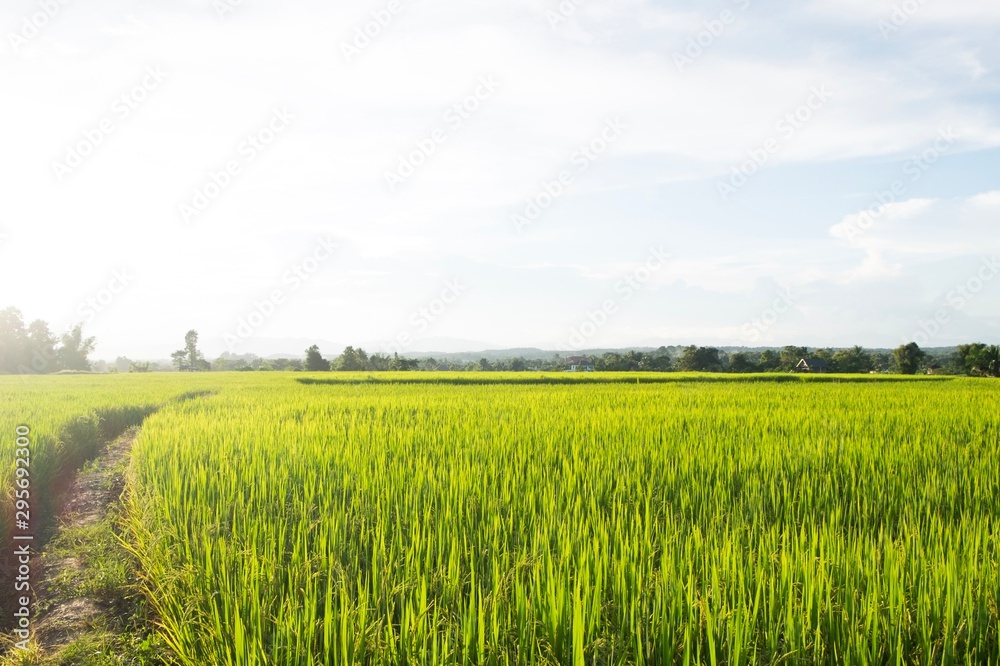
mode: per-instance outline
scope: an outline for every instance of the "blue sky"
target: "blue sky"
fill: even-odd
[[[196,327],[209,351],[291,352],[302,341],[363,345],[372,350],[539,346],[552,349],[669,344],[892,346],[915,339],[925,347],[1000,340],[1000,95],[999,6],[984,0],[882,2],[854,0],[674,2],[386,0],[331,7],[327,3],[202,0],[172,3],[11,0],[0,11],[4,141],[0,173],[0,301],[61,328],[81,320],[99,340],[98,356],[166,356]]]

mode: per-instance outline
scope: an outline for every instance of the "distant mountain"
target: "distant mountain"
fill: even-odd
[[[515,348],[513,349],[497,349],[477,351],[455,352],[409,352],[401,355],[410,358],[424,358],[433,357],[441,361],[462,362],[474,362],[484,358],[490,361],[519,357],[527,359],[549,359],[557,355],[561,357],[566,354],[534,348]]]
[[[221,338],[207,338],[202,340],[201,347],[207,359],[215,359],[225,352],[231,352],[237,355],[252,354],[264,358],[294,358],[305,359],[305,350],[314,345],[318,345],[323,355],[328,357],[340,355],[347,345],[325,339],[313,338],[280,338],[252,337],[242,341],[230,348],[225,339]]]
[[[441,356],[449,354],[467,353],[498,346],[492,343],[474,340],[445,337],[429,337],[416,340],[405,346],[399,351],[401,356],[428,355]],[[391,352],[395,349],[391,342],[382,342],[368,343],[360,345],[370,354]]]

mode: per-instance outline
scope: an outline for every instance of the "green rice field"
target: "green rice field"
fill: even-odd
[[[33,487],[40,490],[95,451],[106,436],[142,421],[127,480],[127,532],[164,637],[178,663],[195,665],[364,664],[586,665],[597,664],[1000,664],[1000,382],[968,379],[885,380],[783,376],[610,375],[458,374],[305,375],[293,373],[187,374],[0,378],[0,428],[8,445],[0,453],[5,502],[12,498],[15,427],[30,426],[34,443]],[[15,528],[5,510],[4,543]]]

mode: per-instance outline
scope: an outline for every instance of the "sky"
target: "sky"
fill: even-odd
[[[346,343],[386,352],[526,347],[562,350],[683,344],[893,347],[912,340],[928,348],[1000,340],[1000,7],[991,0],[616,1],[586,0],[382,0],[348,3],[246,0],[127,1],[7,0],[1,10],[0,303],[49,322],[57,333],[77,322],[98,339],[97,357],[163,358],[182,346],[185,331],[198,329],[206,352],[298,353],[314,340],[329,354]]]

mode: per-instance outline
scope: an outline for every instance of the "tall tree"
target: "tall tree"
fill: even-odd
[[[91,367],[89,357],[96,345],[95,337],[83,338],[82,324],[78,324],[69,331],[61,336],[61,345],[57,352],[58,361],[62,369],[78,371],[89,371]]]
[[[186,362],[187,353],[184,349],[173,352],[171,355],[172,363],[179,371],[183,371],[189,369]]]
[[[417,359],[409,359],[401,357],[396,353],[394,353],[393,358],[390,363],[390,370],[395,371],[413,371],[419,368],[420,361]]]
[[[981,376],[996,377],[1000,376],[1000,346],[990,346],[980,343],[966,345],[960,345],[954,357],[953,364],[959,372],[974,376]]]
[[[995,378],[1000,377],[1000,346],[994,345],[986,348],[981,354],[977,368],[981,375]]]
[[[206,361],[202,353],[198,348],[199,336],[198,332],[192,329],[188,331],[185,337],[185,347],[173,353],[171,357],[174,364],[180,370],[188,370],[192,371],[210,369],[210,364]]]
[[[390,369],[392,359],[387,354],[375,353],[368,358],[368,369],[379,372],[386,371]]]
[[[856,346],[850,349],[842,349],[837,351],[833,356],[833,367],[836,372],[853,374],[858,373],[868,373],[875,368],[871,356],[861,346]]]
[[[55,335],[51,332],[47,323],[41,320],[35,320],[29,325],[26,336],[28,359],[31,371],[38,373],[53,372],[59,370],[58,356],[56,348],[58,341]]]
[[[665,372],[671,370],[672,362],[670,355],[665,349],[661,347],[662,352],[658,350],[655,354],[647,354],[644,359],[642,369],[654,372]]]
[[[761,353],[758,364],[761,372],[771,372],[779,370],[781,367],[781,360],[780,356],[775,350],[767,349]]]
[[[759,366],[754,360],[750,353],[746,352],[736,352],[731,355],[729,362],[729,371],[736,373],[749,373],[759,371]]]
[[[21,372],[27,361],[26,354],[27,335],[21,313],[17,308],[9,307],[0,312],[0,373],[14,373]]]
[[[323,357],[317,345],[314,345],[306,350],[306,370],[312,372],[324,371],[329,371],[331,368],[330,362]]]
[[[954,369],[963,374],[972,375],[978,374],[978,370],[982,363],[983,357],[988,346],[981,343],[972,343],[974,344],[959,345],[953,359],[953,365]]]
[[[899,373],[906,375],[912,375],[917,373],[926,355],[914,341],[906,345],[902,345],[893,351],[895,366]]]
[[[362,371],[368,369],[368,357],[366,352],[362,349],[355,350],[352,346],[348,346],[340,357],[336,360],[336,369],[342,371]]]
[[[708,372],[722,372],[723,366],[719,350],[715,348],[708,348],[702,347],[690,346],[685,348],[678,362],[679,369],[683,371]]]
[[[890,352],[873,352],[870,354],[872,365],[872,369],[878,371],[886,371],[891,368],[893,361],[893,354]]]

